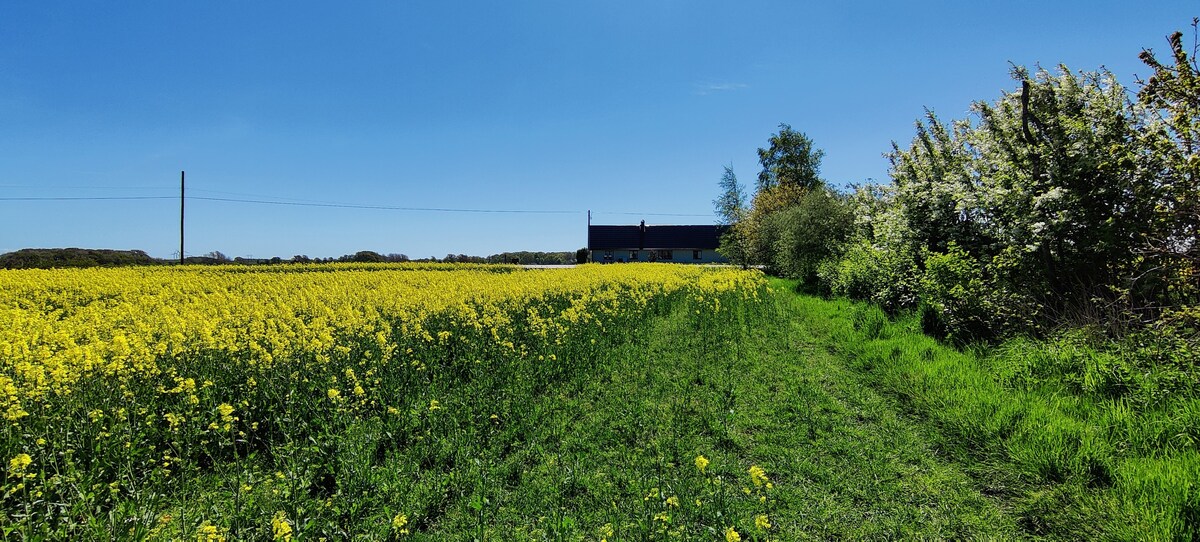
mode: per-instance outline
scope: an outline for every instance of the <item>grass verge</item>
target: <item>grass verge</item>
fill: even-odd
[[[1200,525],[1200,454],[1195,447],[1200,426],[1195,395],[1187,392],[1157,393],[1154,401],[1139,401],[1136,395],[1113,393],[1103,385],[1105,368],[1121,366],[1104,360],[1113,354],[1078,345],[1066,349],[1064,341],[1016,341],[995,349],[963,352],[943,345],[919,332],[919,323],[913,315],[890,321],[876,306],[795,295],[792,301],[799,324],[813,333],[827,350],[844,359],[849,367],[926,427],[933,450],[964,468],[981,492],[996,498],[1027,535],[1060,539],[1160,540],[1196,538]]]

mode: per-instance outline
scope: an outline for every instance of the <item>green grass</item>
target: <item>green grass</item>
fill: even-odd
[[[994,349],[961,352],[918,333],[919,323],[913,315],[890,321],[875,306],[797,296],[794,301],[801,324],[823,338],[824,344],[873,387],[890,397],[901,411],[915,417],[931,437],[929,445],[970,474],[976,488],[994,497],[1028,536],[1061,539],[1158,540],[1195,539],[1200,528],[1200,453],[1196,448],[1198,424],[1196,395],[1185,385],[1162,387],[1161,381],[1176,380],[1181,371],[1164,371],[1170,378],[1156,378],[1148,372],[1139,379],[1145,389],[1116,392],[1104,382],[1118,380],[1109,369],[1127,367],[1124,361],[1111,359],[1120,352],[1083,346],[1066,339],[1044,341],[1018,340]]]

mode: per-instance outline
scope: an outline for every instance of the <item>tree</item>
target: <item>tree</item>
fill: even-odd
[[[721,236],[718,251],[732,262],[744,266],[748,265],[748,243],[745,229],[740,225],[747,213],[745,192],[743,186],[739,183],[731,166],[725,166],[723,175],[719,183],[721,190],[721,195],[713,201],[715,211],[721,224],[732,226]]]
[[[763,168],[758,177],[758,191],[769,189],[779,186],[793,186],[807,189],[823,184],[819,176],[820,163],[824,151],[813,149],[812,141],[803,133],[796,132],[787,124],[781,122],[779,132],[770,136],[768,149],[758,148],[759,161]]]
[[[907,241],[891,248],[909,252],[896,261],[913,261],[924,293],[962,291],[940,281],[963,275],[942,270],[977,269],[983,276],[977,291],[965,295],[972,303],[938,302],[946,311],[970,307],[989,318],[946,313],[947,322],[977,322],[969,334],[1004,333],[1029,327],[1036,319],[1048,324],[1077,315],[1102,315],[1145,269],[1137,250],[1152,232],[1156,170],[1147,160],[1147,139],[1139,131],[1135,112],[1125,90],[1108,71],[1075,73],[1062,66],[1056,75],[1042,69],[1033,74],[1018,66],[1011,74],[1021,87],[995,101],[973,104],[974,118],[945,124],[928,112],[909,148],[890,153],[896,208],[904,219]],[[927,264],[932,259],[942,266],[933,270]]]
[[[773,215],[798,204],[802,201],[807,190],[795,185],[783,185],[770,188],[761,189],[755,194],[750,208],[743,219],[735,228],[743,240],[747,259],[757,264],[771,266],[776,262],[775,253],[779,232],[776,222],[770,219]]]
[[[824,261],[838,258],[854,227],[854,218],[846,198],[835,193],[826,186],[805,190],[800,202],[770,216],[768,220],[774,242],[772,268],[783,275],[800,280],[802,284],[811,289],[816,286],[818,268]]]
[[[742,220],[746,211],[746,199],[743,186],[739,182],[731,166],[724,166],[724,172],[720,181],[721,196],[713,201],[715,211],[721,224],[732,225]]]
[[[386,261],[385,257],[374,251],[359,251],[352,255],[345,255],[339,258],[339,261],[345,262],[368,263],[377,263]]]
[[[1161,62],[1151,50],[1144,50],[1138,57],[1155,72],[1138,92],[1139,103],[1145,113],[1143,132],[1151,136],[1158,135],[1152,156],[1161,164],[1157,182],[1156,221],[1160,226],[1149,239],[1144,254],[1155,263],[1169,283],[1176,299],[1163,300],[1169,303],[1182,303],[1200,295],[1200,67],[1197,60],[1200,44],[1196,36],[1200,18],[1194,18],[1191,57],[1184,48],[1182,32],[1176,32],[1167,38],[1171,49],[1170,59]]]

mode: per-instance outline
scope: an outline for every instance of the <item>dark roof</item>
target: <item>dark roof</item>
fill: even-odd
[[[589,230],[589,250],[621,250],[696,249],[718,249],[720,236],[727,227],[714,225],[657,225],[653,226],[633,225],[590,225]]]

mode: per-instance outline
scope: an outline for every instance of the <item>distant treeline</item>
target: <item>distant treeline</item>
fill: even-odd
[[[188,256],[183,263],[195,265],[235,264],[252,265],[264,265],[293,263],[372,262],[418,262],[520,264],[525,265],[544,265],[573,264],[577,262],[577,251],[549,252],[533,252],[527,251],[505,252],[484,257],[461,254],[448,254],[443,258],[431,257],[414,259],[404,254],[390,253],[385,255],[372,251],[361,251],[335,258],[311,258],[305,255],[296,255],[289,259],[277,258],[231,258],[217,250],[201,256]],[[153,258],[141,250],[122,250],[67,248],[37,249],[29,248],[0,255],[0,269],[39,269],[62,268],[105,267],[176,264],[178,260]]]
[[[107,267],[142,265],[154,265],[162,262],[139,250],[122,250],[63,248],[61,249],[24,249],[0,255],[0,268],[10,269],[31,268]]]

